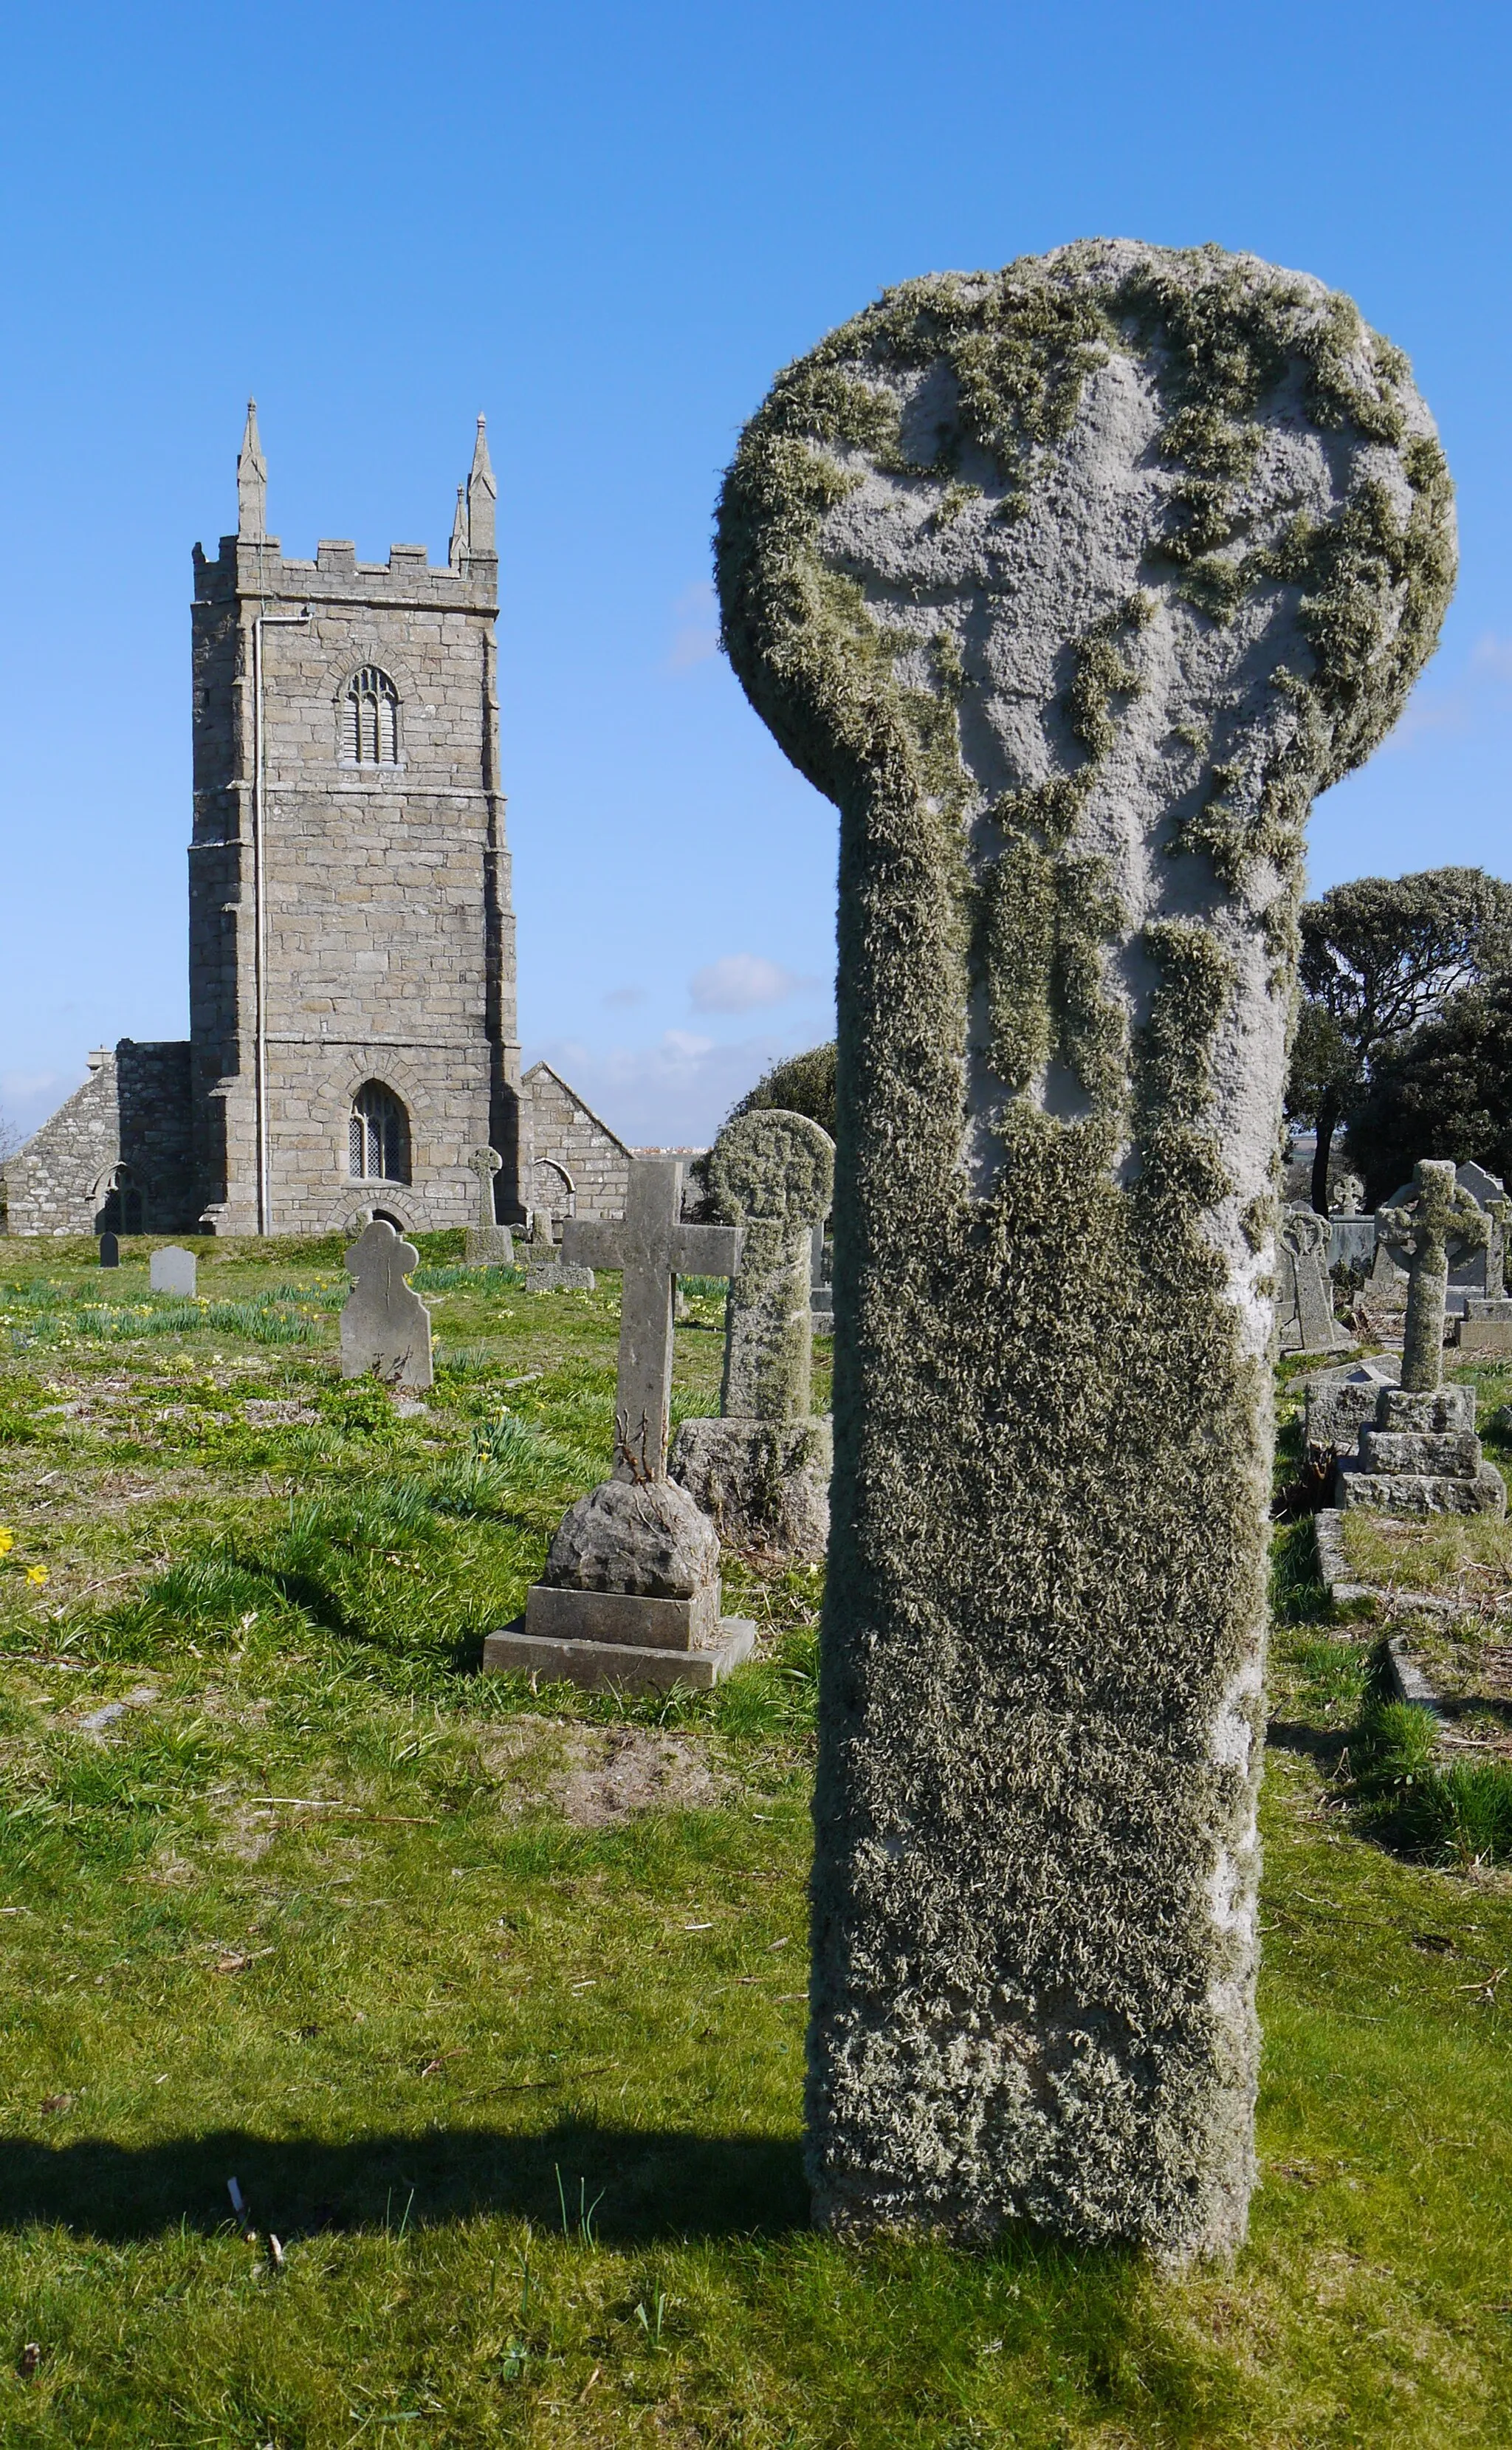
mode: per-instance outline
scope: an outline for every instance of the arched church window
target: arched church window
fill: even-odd
[[[392,767],[398,763],[398,692],[393,680],[378,667],[363,667],[349,683],[341,709],[341,763],[362,767]]]
[[[348,1149],[349,1175],[354,1178],[378,1179],[408,1183],[411,1179],[411,1140],[409,1118],[404,1104],[394,1092],[382,1083],[372,1079],[361,1087],[355,1098],[350,1117]]]

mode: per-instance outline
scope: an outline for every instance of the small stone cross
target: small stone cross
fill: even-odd
[[[479,1222],[484,1228],[493,1229],[496,1223],[494,1179],[501,1169],[502,1159],[491,1146],[474,1149],[467,1161],[468,1167],[477,1176],[479,1188]]]
[[[614,1478],[644,1482],[665,1479],[673,1348],[673,1279],[679,1273],[731,1276],[739,1264],[741,1235],[737,1229],[681,1222],[682,1165],[678,1158],[646,1157],[630,1161],[624,1216],[603,1221],[569,1219],[563,1229],[562,1257],[571,1264],[623,1270],[616,1397]]]
[[[1457,1185],[1452,1160],[1419,1160],[1414,1169],[1415,1196],[1410,1201],[1377,1213],[1378,1238],[1403,1254],[1409,1272],[1401,1384],[1405,1390],[1430,1392],[1442,1383],[1442,1362],[1448,1273],[1447,1242],[1453,1237],[1474,1249],[1486,1241],[1490,1221],[1469,1194]]]

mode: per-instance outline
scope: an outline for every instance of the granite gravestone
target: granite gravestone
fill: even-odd
[[[1335,1351],[1351,1341],[1335,1324],[1328,1266],[1328,1222],[1308,1208],[1296,1207],[1284,1210],[1278,1232],[1276,1317],[1278,1349],[1283,1354]]]
[[[568,1221],[563,1234],[566,1264],[622,1270],[621,1319],[615,1401],[614,1476],[571,1507],[552,1542],[544,1577],[528,1593],[525,1624],[488,1635],[482,1651],[485,1669],[569,1679],[593,1689],[708,1688],[751,1653],[755,1626],[720,1614],[718,1533],[687,1492],[666,1475],[673,1347],[673,1282],[679,1273],[729,1275],[737,1264],[741,1236],[732,1229],[682,1222],[682,1165],[675,1159],[633,1158],[630,1164],[625,1215],[615,1221]]]
[[[152,1291],[193,1298],[197,1292],[197,1262],[194,1254],[179,1246],[166,1246],[151,1254],[149,1265],[149,1287]]]
[[[99,1235],[99,1263],[102,1269],[113,1269],[119,1267],[120,1259],[118,1235],[113,1232],[107,1231]]]
[[[1373,1507],[1400,1515],[1444,1513],[1504,1515],[1506,1487],[1497,1468],[1484,1462],[1477,1434],[1474,1387],[1443,1384],[1443,1355],[1450,1243],[1472,1247],[1484,1240],[1488,1221],[1470,1193],[1457,1184],[1452,1160],[1421,1160],[1415,1168],[1415,1192],[1409,1200],[1381,1210],[1381,1230],[1409,1269],[1400,1387],[1382,1389],[1372,1424],[1360,1431],[1358,1456],[1339,1464],[1337,1498],[1341,1507]]]
[[[815,1560],[824,1555],[833,1442],[828,1420],[812,1414],[812,1238],[827,1213],[833,1194],[833,1144],[820,1125],[802,1115],[767,1108],[737,1117],[721,1132],[708,1159],[708,1193],[720,1214],[743,1229],[741,1258],[728,1295],[720,1418],[684,1421],[673,1442],[669,1469],[729,1541],[739,1546]]]
[[[569,1291],[593,1292],[596,1280],[591,1267],[569,1259],[554,1242],[552,1214],[549,1210],[533,1211],[527,1259],[526,1290],[534,1293]]]
[[[495,1178],[501,1169],[502,1159],[491,1146],[475,1150],[467,1161],[478,1181],[478,1213],[476,1221],[466,1230],[465,1259],[469,1266],[514,1266],[514,1255],[513,1235],[509,1227],[496,1221]]]
[[[1244,2233],[1253,2166],[1256,1799],[1262,1744],[1276,1148],[1291,1013],[1305,823],[1314,792],[1359,765],[1394,721],[1436,638],[1454,567],[1451,486],[1405,360],[1320,282],[1244,256],[1097,240],[989,272],[905,282],[785,371],[746,431],[724,486],[715,547],[725,641],[737,675],[792,759],[841,808],[835,1458],[817,1786],[808,2120],[816,2216],[850,2233],[896,2223],[974,2238],[1025,2219],[1085,2240],[1134,2240],[1164,2258],[1231,2251]]]
[[[382,1218],[371,1221],[344,1255],[355,1283],[340,1315],[340,1366],[343,1378],[375,1374],[386,1384],[414,1390],[433,1385],[432,1336],[428,1306],[405,1279],[419,1264],[419,1252]]]

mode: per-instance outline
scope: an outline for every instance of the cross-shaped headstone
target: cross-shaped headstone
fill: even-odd
[[[745,1228],[746,1236],[728,1303],[721,1411],[727,1417],[791,1421],[808,1416],[811,1399],[811,1235],[821,1232],[833,1194],[834,1152],[828,1135],[806,1116],[766,1108],[737,1117],[721,1132],[708,1161],[709,1191],[719,1211]]]
[[[1470,1195],[1457,1185],[1452,1160],[1420,1160],[1414,1168],[1415,1195],[1411,1200],[1378,1212],[1378,1237],[1403,1254],[1409,1274],[1401,1382],[1404,1390],[1428,1392],[1440,1386],[1448,1274],[1447,1243],[1452,1238],[1473,1249],[1486,1241],[1489,1220]]]
[[[682,1163],[676,1158],[647,1157],[630,1160],[624,1216],[603,1221],[570,1219],[564,1224],[562,1252],[568,1262],[623,1271],[616,1397],[614,1478],[641,1482],[665,1479],[673,1346],[673,1280],[679,1273],[731,1276],[738,1266],[742,1236],[736,1228],[682,1223]]]
[[[479,1189],[478,1222],[485,1228],[494,1228],[496,1222],[494,1180],[501,1169],[502,1159],[491,1146],[475,1149],[467,1160],[469,1169],[477,1176]]]
[[[374,1219],[344,1255],[355,1283],[339,1319],[342,1376],[355,1377],[372,1371],[388,1384],[418,1389],[433,1384],[432,1344],[429,1307],[404,1279],[419,1265],[419,1253],[384,1219]]]

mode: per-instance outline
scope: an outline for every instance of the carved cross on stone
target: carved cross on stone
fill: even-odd
[[[340,1316],[341,1373],[346,1378],[373,1372],[387,1384],[414,1389],[428,1388],[434,1383],[429,1307],[405,1280],[419,1264],[419,1252],[382,1219],[372,1221],[346,1253],[346,1266],[356,1281]]]
[[[498,1154],[490,1146],[474,1150],[467,1161],[469,1169],[477,1176],[479,1188],[478,1223],[485,1229],[494,1228],[496,1222],[494,1180],[501,1169],[502,1161]]]
[[[1452,1160],[1420,1160],[1414,1168],[1415,1196],[1408,1202],[1378,1212],[1378,1237],[1403,1254],[1409,1273],[1401,1384],[1404,1390],[1430,1392],[1442,1384],[1442,1360],[1448,1275],[1447,1242],[1452,1238],[1473,1249],[1485,1242],[1490,1221],[1468,1193],[1457,1186]]]
[[[564,1224],[562,1253],[567,1262],[623,1271],[616,1398],[614,1478],[644,1482],[665,1479],[673,1345],[673,1279],[679,1273],[731,1276],[738,1266],[742,1236],[737,1229],[681,1222],[682,1163],[674,1158],[648,1157],[630,1161],[624,1216],[603,1221],[570,1219]]]

